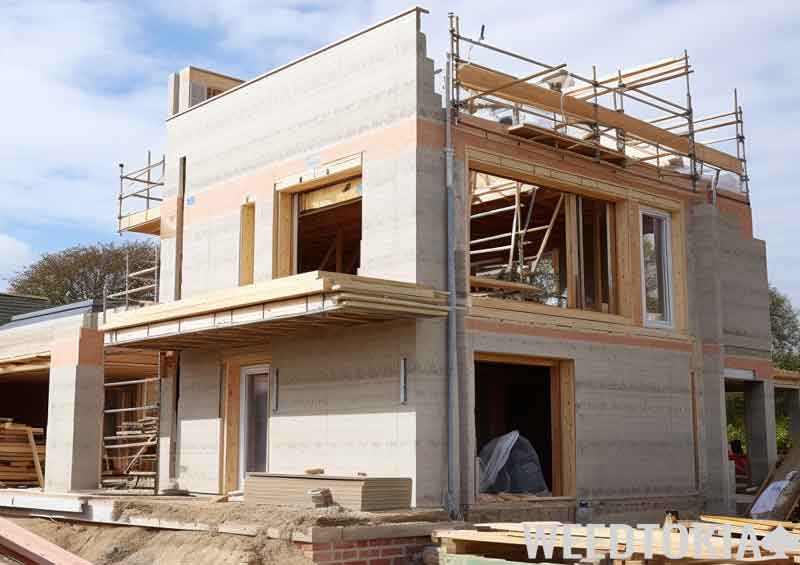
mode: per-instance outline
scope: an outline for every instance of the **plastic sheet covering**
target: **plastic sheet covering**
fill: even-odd
[[[530,442],[515,430],[506,434],[493,439],[482,448],[479,456],[482,469],[480,485],[480,492],[505,492],[518,493],[549,494],[538,455]]]
[[[772,482],[761,494],[754,504],[751,510],[751,517],[757,519],[784,519],[780,517],[786,512],[778,512],[793,501],[800,486],[800,474],[796,471],[791,471],[786,475],[785,479]]]

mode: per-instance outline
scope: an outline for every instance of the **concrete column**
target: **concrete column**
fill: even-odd
[[[177,399],[177,373],[178,361],[177,354],[164,357],[162,368],[160,403],[160,431],[158,461],[158,482],[159,490],[174,488],[176,479],[175,466],[176,457]]]
[[[99,487],[102,446],[102,427],[104,396],[103,334],[95,329],[80,327],[62,332],[53,343],[51,350],[51,362],[49,378],[49,397],[45,477],[45,491],[50,492],[66,492],[87,489],[95,489]]]
[[[745,422],[747,437],[747,451],[751,484],[760,484],[768,474],[771,466],[777,458],[775,419],[774,386],[772,381],[759,381],[745,383]]]

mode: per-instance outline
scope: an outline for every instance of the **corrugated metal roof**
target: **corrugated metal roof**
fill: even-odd
[[[40,297],[17,294],[4,293],[0,293],[0,325],[7,323],[15,316],[44,308],[48,305],[48,301],[45,297]]]

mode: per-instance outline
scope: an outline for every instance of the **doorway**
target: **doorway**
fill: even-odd
[[[266,472],[268,459],[268,428],[270,369],[268,365],[242,367],[240,381],[241,385],[240,396],[240,428],[239,449],[240,459],[239,463],[240,475],[239,488],[243,488],[246,474],[250,472]]]
[[[536,475],[541,476],[546,488],[553,496],[574,496],[576,483],[575,470],[576,449],[575,444],[574,364],[571,360],[538,358],[525,356],[475,352],[475,424],[476,456],[484,459],[483,448],[491,445],[493,441],[512,432],[518,432],[519,438],[510,449],[509,462],[515,459],[514,451],[519,446],[519,453],[535,451],[536,465],[526,467],[529,479],[534,467],[538,467]],[[507,471],[512,478],[511,489],[515,489],[512,471]],[[497,490],[497,484],[486,492]],[[531,481],[540,486],[540,481]]]

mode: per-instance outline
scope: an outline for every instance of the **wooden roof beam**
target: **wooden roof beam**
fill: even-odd
[[[552,112],[563,113],[581,119],[596,120],[603,125],[621,129],[637,137],[684,154],[688,155],[693,147],[690,140],[621,112],[597,105],[532,84],[523,82],[500,88],[493,95],[518,103],[530,105]],[[473,64],[469,64],[458,68],[458,80],[461,85],[472,90],[481,91],[488,91],[513,81],[515,77]],[[695,142],[694,149],[696,158],[708,164],[743,175],[742,161],[733,156]]]

